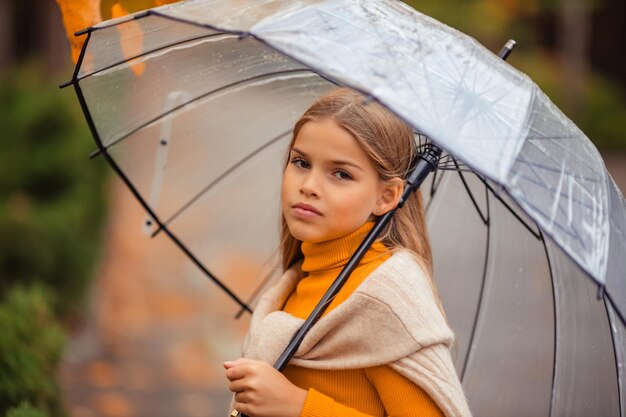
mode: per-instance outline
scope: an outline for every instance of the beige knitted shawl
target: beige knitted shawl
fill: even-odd
[[[438,307],[428,280],[416,259],[408,251],[398,251],[369,275],[359,287],[341,304],[318,321],[307,335],[290,364],[306,368],[332,370],[364,368],[386,364],[422,388],[435,401],[446,417],[466,417],[471,416],[464,394],[450,356],[449,348],[453,340],[453,335]],[[280,310],[301,277],[300,269],[289,269],[276,284],[261,297],[252,318],[250,329],[244,345],[244,356],[252,359],[263,360],[273,365],[303,321]]]

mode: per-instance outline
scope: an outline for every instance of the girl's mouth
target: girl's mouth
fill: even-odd
[[[316,217],[323,215],[316,208],[307,204],[302,203],[298,203],[292,206],[296,215],[299,217],[310,219]]]

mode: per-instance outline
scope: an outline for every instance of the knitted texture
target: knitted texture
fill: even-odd
[[[307,335],[290,363],[298,367],[327,370],[358,369],[387,365],[423,389],[447,417],[465,417],[471,415],[449,353],[453,335],[438,307],[427,277],[413,255],[407,251],[397,251],[367,277],[345,301],[319,320]],[[298,267],[287,271],[274,287],[268,290],[261,298],[251,321],[250,331],[244,345],[245,356],[273,364],[289,342],[292,336],[304,321],[280,310],[300,279],[302,273]]]
[[[306,276],[298,281],[297,286],[282,310],[298,318],[306,319],[326,291],[334,281],[367,234],[374,226],[374,222],[367,222],[355,231],[345,236],[329,241],[318,243],[303,242],[301,247],[305,258],[300,268]],[[327,314],[348,298],[352,293],[371,272],[388,259],[391,254],[382,242],[376,241],[371,246],[336,296],[331,301],[323,315]]]
[[[407,417],[443,417],[443,415],[429,396],[415,384],[386,365],[362,369],[320,370],[288,365],[282,372],[292,383],[308,392],[301,416],[320,417],[382,417],[388,415]],[[303,242],[302,247],[304,258],[301,269],[306,276],[299,280],[296,288],[290,295],[283,311],[305,320],[326,291],[339,274],[366,235],[373,228],[374,222],[365,224],[350,234],[332,240],[319,243]],[[391,256],[390,250],[378,240],[368,250],[339,292],[335,295],[325,311],[324,316],[344,302],[369,274]]]

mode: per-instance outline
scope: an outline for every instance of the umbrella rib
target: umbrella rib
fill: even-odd
[[[409,82],[407,75],[404,71],[401,71],[398,62],[399,61],[396,56],[393,56],[392,52],[396,49],[389,47],[384,49],[386,55],[389,60],[388,62],[395,63],[396,73],[400,74],[405,81],[405,87],[408,87],[414,95],[414,97],[418,95],[414,87],[413,83]],[[375,26],[379,39],[385,39],[385,36],[380,32],[379,27]],[[405,57],[410,57],[406,54],[399,54]]]
[[[327,23],[327,27],[331,26],[327,22],[327,21],[322,15],[322,13],[329,15],[343,22],[348,25],[350,25],[366,33],[370,36],[373,37],[370,33],[364,30],[364,28],[354,25],[354,23],[346,20],[340,17],[328,12],[327,10],[318,10],[316,11],[322,20]],[[414,89],[413,85],[409,82],[405,74],[399,71],[395,72],[400,75],[406,80],[405,87],[410,88],[413,93],[417,94]],[[391,48],[387,48],[386,52],[389,58],[389,62],[394,62],[398,61],[391,56],[390,57]],[[355,49],[363,51],[368,55],[371,51],[353,45],[351,49]],[[406,54],[400,54],[403,56],[408,58],[413,59],[413,58]],[[361,59],[363,65],[365,66],[369,64]],[[326,41],[330,41],[328,38]],[[341,46],[345,46],[342,43]]]
[[[167,19],[219,31],[226,33],[233,33],[241,38],[251,36],[271,49],[279,53],[284,55],[307,68],[307,70],[336,85],[341,85],[352,88],[356,91],[360,92],[364,95],[378,100],[371,92],[365,90],[361,87],[344,81],[340,82],[336,80],[331,76],[297,58],[296,56],[274,46],[272,44],[250,32],[231,30],[208,24],[204,24],[187,20],[183,18],[162,14],[151,9],[148,14],[155,15]],[[401,116],[393,110],[389,108],[398,117],[406,122],[407,124],[412,125],[405,117]],[[402,54],[408,59],[414,61],[418,66],[420,62],[415,60],[415,58],[406,54]],[[423,102],[418,102],[419,105],[424,106]],[[353,24],[353,22],[345,22],[349,24]]]
[[[206,186],[186,203],[162,224],[163,226],[167,226],[201,197],[234,171],[258,154],[283,138],[291,132],[291,128],[273,138],[261,146],[255,149],[231,166]],[[154,237],[160,232],[161,228],[160,226],[152,235]]]
[[[558,191],[553,187],[546,186],[545,182],[541,181],[541,177],[534,171],[532,167],[529,167],[532,172],[537,176],[537,179],[533,179],[533,178],[518,171],[512,171],[516,177],[525,180],[530,183],[540,187],[548,191],[555,193]],[[561,197],[568,198],[573,202],[578,204],[578,205],[590,210],[594,208],[590,206],[579,200],[568,195],[562,191],[557,194]]]
[[[266,74],[262,74],[251,77],[231,83],[202,94],[182,104],[178,105],[163,113],[145,122],[103,147],[104,150],[108,150],[111,147],[117,144],[123,140],[133,135],[147,126],[181,109],[188,105],[197,101],[208,97],[214,94],[237,86],[267,78],[271,78],[284,75],[302,73],[315,73],[311,69],[305,68],[300,68],[275,72]]]
[[[152,210],[126,175],[104,147],[96,129],[81,88],[78,82],[73,84],[81,107],[93,136],[103,156],[112,168],[120,177],[138,201],[155,221],[159,224],[161,223],[158,217]],[[201,263],[177,237],[169,229],[163,228],[167,234],[191,260],[194,264],[204,272],[206,276],[210,279],[224,291],[239,305],[248,312],[253,311],[242,301],[221,281],[213,274],[208,269],[205,265]]]
[[[165,45],[161,47],[136,55],[132,57],[123,59],[111,64],[85,75],[75,78],[75,81],[79,81],[94,75],[138,58],[140,58],[150,54],[186,43],[209,38],[220,35],[226,35],[235,37],[237,36],[226,33],[219,32],[206,35],[198,36],[191,38],[183,40],[170,44]]]
[[[545,187],[549,190],[554,193],[559,195],[559,201],[564,197],[570,204],[574,203],[581,207],[594,211],[596,206],[585,204],[580,198],[576,198],[573,196],[573,192],[568,193],[561,191],[561,187],[557,188],[553,188]],[[533,184],[538,185],[546,184],[541,180],[541,176],[536,171],[533,166],[529,166],[529,170],[535,175],[537,181],[533,181],[532,178],[515,171],[519,177]],[[577,181],[572,184],[576,184],[578,189],[585,193],[592,198],[594,197],[591,191],[588,190]],[[562,214],[567,216],[566,210],[559,204],[559,209]],[[564,179],[562,175],[560,179]],[[570,187],[572,183],[570,180]]]
[[[171,231],[165,226],[164,226],[159,222],[159,227],[163,229],[165,232],[181,249],[210,279],[224,291],[244,310],[252,314],[251,308],[247,304],[243,302],[220,280],[216,276],[210,272],[206,266],[197,258],[193,254]]]
[[[469,173],[473,173],[475,172],[468,168],[457,168],[453,166],[438,166],[438,170],[444,171],[463,172]]]
[[[440,160],[439,164],[438,164],[437,168],[457,168],[460,170],[469,168],[466,165],[462,163],[458,163],[454,158],[450,156],[446,156],[445,159]]]
[[[516,163],[518,162],[524,164],[538,168],[547,171],[557,173],[562,173],[562,171],[558,169],[544,165],[528,160],[522,158],[518,156]],[[575,176],[586,181],[595,183],[599,182],[597,178],[593,178],[582,175],[579,175],[569,170],[564,173],[570,176]]]
[[[364,29],[355,25],[351,22],[345,20],[339,17],[324,10],[316,10],[316,12],[322,21],[326,23],[326,27],[330,29],[331,27],[326,18],[321,14],[326,14],[343,21],[345,23],[353,26],[359,29],[363,30]],[[355,50],[362,49],[357,46],[352,45],[350,49]],[[361,65],[364,67],[368,65],[368,63],[363,61],[361,58]],[[332,39],[325,39],[326,42],[333,42]],[[284,54],[284,52],[278,49],[275,49],[280,52]],[[340,43],[339,46],[345,46],[345,44]],[[336,30],[336,28],[332,28],[332,30]],[[322,75],[319,72],[318,75]]]
[[[463,381],[469,362],[470,354],[472,351],[471,347],[473,343],[475,336],[485,291],[485,287],[487,274],[487,268],[490,256],[491,236],[490,214],[489,189],[488,183],[484,182],[485,187],[485,194],[487,213],[487,218],[488,220],[486,224],[487,230],[486,248],[485,253],[482,276],[480,294],[472,323],[472,328],[470,337],[468,341],[468,346],[460,377],[461,381]],[[494,196],[498,197],[497,195],[493,194]]]
[[[361,27],[357,25],[355,25],[353,21],[350,21],[331,13],[327,10],[317,10],[316,12],[319,14],[324,13],[329,15],[341,21],[347,25],[351,26],[364,33],[368,35],[372,36],[368,31]],[[411,89],[411,91],[417,95],[414,88],[412,83],[407,79],[407,75],[398,70],[398,73],[406,80],[405,87]],[[398,55],[404,57],[410,61],[415,63],[416,65],[420,65],[422,61],[416,60],[413,56],[406,53],[399,53]],[[416,44],[412,41],[409,42],[420,49],[420,46]],[[389,54],[392,48],[387,48],[387,54]],[[391,62],[395,62],[398,60],[392,57]],[[423,102],[418,102],[418,104],[423,106]],[[446,37],[450,37],[449,33]]]
[[[624,317],[613,301],[609,293],[605,289],[605,285],[599,283],[598,294],[598,299],[603,298],[606,314],[612,329],[611,334],[612,345],[613,349],[614,365],[616,369],[617,383],[618,387],[622,388],[621,386],[622,382],[622,378],[620,370],[621,366],[620,361],[620,354],[618,351],[618,345],[621,341],[616,340],[617,334],[617,329],[615,329],[614,316],[612,315],[608,304],[612,304],[614,311],[622,322],[622,325],[626,324]],[[620,411],[622,409],[624,400],[622,395],[618,395]],[[608,298],[609,303],[606,302]],[[606,296],[606,299],[603,297]]]
[[[431,183],[431,189],[430,193],[431,197],[436,193],[442,180],[443,180],[443,173],[438,173],[436,169],[433,174],[433,179]]]
[[[553,141],[551,140],[560,141],[571,140],[575,140],[580,138],[579,136],[565,135],[563,136],[552,136],[548,137],[534,136],[528,136],[526,137],[527,141]]]
[[[469,90],[469,86],[466,82],[466,77],[470,69],[470,65],[465,65],[462,72],[459,76],[460,83],[464,86]],[[456,103],[458,98],[459,98],[461,93],[461,89],[460,88],[456,88],[454,92],[454,96],[452,100],[453,103]]]
[[[550,276],[550,283],[552,287],[553,315],[555,333],[554,336],[553,361],[552,386],[552,390],[551,394],[549,415],[552,416],[553,399],[555,394],[554,392],[556,373],[557,343],[558,344],[557,334],[558,324],[557,303],[553,272],[553,267],[549,253],[543,233],[539,230],[540,235],[542,244],[545,252],[546,260],[548,265],[548,269]]]
[[[527,224],[527,222],[516,213],[513,209],[491,186],[487,181],[478,175],[477,176],[483,183],[492,194],[493,196],[497,198],[499,202],[503,204],[506,209],[519,221],[527,228],[530,233],[538,239],[540,239],[540,235],[534,230],[533,230],[531,226]],[[506,193],[506,188],[505,191]]]
[[[537,178],[536,182],[529,177],[522,174],[517,175],[523,179],[526,179],[527,181],[536,185],[546,185],[540,181],[540,177],[539,175],[532,166],[529,167],[532,172]],[[568,201],[571,201],[577,204],[590,210],[593,210],[593,208],[585,204],[574,198],[570,195],[568,195],[561,191],[558,191],[558,196],[568,198]],[[582,243],[584,249],[584,244],[579,234],[577,229],[574,228],[573,230],[576,239]],[[565,210],[561,204],[557,204],[559,210],[563,215],[567,216]],[[553,192],[557,191],[556,189],[548,187],[544,187]],[[550,220],[550,223],[556,224],[555,220]],[[565,229],[564,227],[561,228]]]
[[[245,305],[251,305],[254,301],[260,294],[264,288],[266,284],[270,281],[275,271],[276,270],[271,270],[262,278],[261,282],[247,300]],[[239,319],[246,310],[243,306],[235,315],[235,319]]]
[[[444,170],[463,172],[469,172],[473,173],[473,171],[464,164],[456,159],[449,154],[444,155],[446,156],[441,157],[438,164],[437,169]]]
[[[607,297],[613,307],[614,310],[624,325],[626,325],[626,318],[624,314],[620,309],[614,300],[610,292],[605,290],[602,294],[606,297]]]
[[[435,195],[436,191],[435,181],[436,181],[438,174],[437,170],[436,169],[433,173],[432,181],[431,181],[430,185],[430,189],[429,193],[432,201],[432,197]]]
[[[547,141],[552,144],[560,148],[560,150],[572,156],[574,160],[594,173],[597,170],[583,160],[579,158],[577,154],[573,152],[567,147],[563,146],[561,143],[562,140],[567,140],[574,141],[572,140],[583,139],[578,136],[563,136],[561,137],[552,137],[544,138],[536,137],[527,139],[527,142],[538,148],[538,145],[533,142],[536,141],[540,141],[544,142]],[[535,133],[540,133],[539,131]]]
[[[442,164],[440,159],[440,163],[439,166],[448,167],[452,167],[457,168],[460,170],[465,170],[470,169],[467,164],[466,164],[453,155],[448,153],[449,154],[446,154],[443,160]]]
[[[436,101],[434,95],[432,85],[431,74],[428,70],[424,70],[428,68],[426,68],[422,66],[421,68],[422,70],[422,74],[429,88],[428,89],[428,93],[430,98],[430,102],[436,114],[439,116],[439,109]],[[419,104],[423,106],[422,102],[418,100]]]
[[[476,119],[480,116],[484,115],[487,113],[479,112],[475,112],[472,116],[464,119],[464,125]],[[491,116],[498,120],[504,124],[510,126],[510,123],[504,118],[502,114],[498,113],[491,113]],[[507,96],[508,92],[502,95],[494,100],[489,102],[490,106],[496,104]],[[511,139],[509,137],[499,138],[493,137],[493,140],[507,141]],[[480,139],[483,140],[489,140],[490,138],[481,136]]]
[[[518,174],[518,178],[519,177],[533,184],[544,187],[553,192],[557,191],[555,188],[545,187],[545,183],[541,182],[540,177],[531,165],[530,169],[537,178],[536,182],[531,178],[522,174]],[[593,208],[583,203],[569,195],[564,194],[563,192],[559,191],[558,193],[560,197],[568,198],[568,201],[571,201],[590,210],[593,210]],[[583,241],[579,234],[577,229],[573,229],[573,233],[565,232],[580,242],[584,249],[585,246]],[[558,209],[563,215],[567,216],[565,210],[561,204],[557,204]],[[553,224],[559,224],[553,219],[551,219],[546,215],[542,213],[546,219],[547,219]],[[567,230],[565,227],[561,226],[559,227],[563,230]],[[528,200],[525,201],[528,203]]]
[[[558,223],[554,222],[551,224],[573,239],[579,242],[583,249],[586,250],[585,244],[577,233],[573,233],[569,230]],[[530,207],[536,213],[541,217],[542,217],[546,220],[550,221],[551,219],[542,211],[538,209],[539,208],[527,199],[522,199],[522,202]]]
[[[438,187],[443,179],[443,175],[444,173],[437,169],[433,173],[432,180],[430,184],[430,194],[429,192],[430,197],[426,206],[425,210],[427,213],[435,197],[438,190]]]
[[[477,71],[473,71],[474,79],[472,83],[468,84],[466,81],[465,73],[460,79],[463,86],[477,96],[481,97],[494,90],[499,87],[498,85],[490,87],[488,89],[478,92],[476,89],[477,82],[476,84]],[[507,90],[499,97],[489,102],[490,106],[496,104],[504,98],[508,96],[509,92]],[[484,113],[479,112],[475,112],[472,116],[465,119],[464,122],[465,124],[475,119]],[[455,95],[455,99],[459,94],[458,89]],[[466,66],[466,70],[470,70],[468,66]],[[500,120],[504,121],[501,117]]]
[[[72,80],[70,83],[66,83],[66,85],[74,84],[73,83],[73,79],[74,81],[77,77],[81,66],[82,66],[88,45],[90,42],[92,33],[90,30],[88,33],[87,31],[87,36],[81,48],[80,54],[77,63],[73,73]]]
[[[559,149],[563,151],[567,154],[572,157],[573,160],[590,171],[596,174],[597,170],[596,169],[581,159],[573,152],[568,148],[563,147],[560,142],[556,141],[552,142],[552,138],[540,139],[527,140],[528,143],[541,151],[557,166],[557,161],[549,154],[545,153],[545,151],[536,144],[535,141],[547,141],[552,144],[559,147]],[[577,137],[569,137],[570,140],[575,140]]]
[[[464,187],[470,198],[474,206],[482,220],[485,225],[489,224],[488,223],[488,219],[485,214],[483,214],[481,209],[478,204],[466,181],[463,174],[459,171],[458,172],[459,176],[462,182]]]

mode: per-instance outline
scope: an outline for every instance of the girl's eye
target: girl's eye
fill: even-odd
[[[290,162],[294,165],[299,168],[309,168],[310,166],[310,164],[304,159],[300,157],[293,157]]]
[[[352,177],[348,172],[339,170],[334,173],[334,176],[341,180],[352,180]]]

